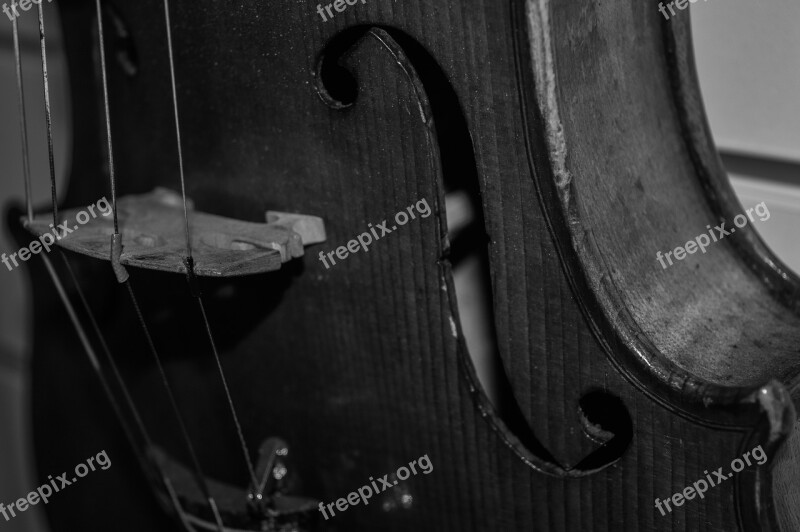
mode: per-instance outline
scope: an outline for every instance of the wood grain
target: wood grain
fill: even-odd
[[[708,149],[698,145],[675,56],[681,33],[663,25],[654,6],[633,0],[612,3],[504,2],[369,2],[321,24],[310,3],[229,3],[201,0],[172,6],[179,101],[185,144],[187,191],[201,211],[259,222],[266,210],[311,213],[324,218],[330,246],[340,245],[424,197],[434,214],[395,230],[363,253],[328,269],[309,255],[269,275],[203,283],[210,319],[250,447],[273,435],[286,439],[296,460],[297,494],[329,502],[426,453],[435,470],[403,483],[411,504],[397,504],[398,490],[365,507],[357,507],[319,524],[326,530],[542,531],[547,530],[766,530],[775,517],[774,507],[760,505],[757,481],[769,480],[769,466],[717,487],[663,517],[653,505],[735,458],[753,441],[776,451],[788,431],[784,418],[792,403],[782,398],[777,422],[751,398],[770,379],[796,380],[798,323],[795,279],[773,283],[754,236],[720,244],[699,261],[662,271],[651,257],[700,233],[714,216],[736,208],[704,172]],[[49,288],[34,265],[36,320],[34,371],[35,432],[40,473],[65,470],[87,453],[105,447],[115,461],[108,475],[87,480],[47,505],[53,530],[173,530],[147,489]],[[208,476],[232,485],[247,485],[246,475],[201,322],[180,275],[132,271],[131,275]],[[163,23],[155,0],[133,4],[111,0],[135,47],[136,69],[114,66],[109,73],[119,184],[125,195],[176,185],[178,179]],[[496,411],[482,392],[463,339],[448,254],[444,190],[475,176],[486,233],[497,344],[518,417]],[[76,259],[80,278],[158,444],[187,463],[131,309],[107,265]],[[71,184],[65,207],[84,205],[106,189],[92,53],[90,1],[62,0],[77,119]],[[614,451],[596,440],[604,428],[579,403],[586,397],[603,397],[630,417],[630,443]]]

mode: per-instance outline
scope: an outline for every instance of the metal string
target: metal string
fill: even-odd
[[[16,66],[18,95],[19,102],[20,133],[21,137],[25,198],[28,220],[33,221],[33,213],[31,193],[31,182],[26,112],[24,97],[23,78],[21,54],[20,50],[17,18],[13,17],[12,24],[13,42]]]
[[[196,298],[201,312],[212,350],[217,366],[226,397],[228,402],[236,429],[239,441],[241,445],[254,488],[256,490],[255,499],[260,502],[262,496],[262,489],[256,479],[255,470],[251,461],[244,437],[241,425],[237,416],[232,398],[213,336],[209,321],[207,317],[202,298],[198,295]]]
[[[47,63],[43,6],[44,2],[38,3],[38,15],[40,38],[43,79],[45,109],[47,129],[49,164],[54,225],[58,225],[58,214],[55,171],[51,110]]]
[[[114,395],[102,370],[94,350],[57,274],[46,254],[42,254],[42,258],[53,283],[57,291],[90,362],[96,373],[117,417],[130,444],[136,453],[138,448],[130,428]],[[149,441],[149,436],[141,423],[140,428],[145,439]],[[61,252],[65,261],[69,267],[65,254]],[[143,459],[137,451],[137,455],[142,461]],[[142,421],[137,417],[137,423]],[[70,267],[70,276],[73,273]],[[81,293],[81,298],[86,302]]]
[[[135,295],[130,278],[123,281],[127,288],[134,308],[145,335],[149,347],[157,366],[164,385],[173,411],[176,417],[181,434],[191,459],[195,478],[199,488],[211,507],[219,532],[224,532],[224,525],[216,503],[211,493],[198,458],[165,371],[160,357],[157,351]],[[96,0],[96,5],[101,64],[109,164],[109,174],[111,185],[113,215],[115,236],[119,236],[119,231],[116,196],[116,182],[111,124],[106,61],[105,57],[104,32],[101,1]]]
[[[100,365],[95,352],[52,264],[47,256],[42,255],[47,270],[88,357],[119,420],[134,452],[142,463],[146,463],[139,449],[129,425]],[[69,262],[63,251],[59,250],[65,265],[107,358],[141,435],[148,446],[152,446],[152,441],[143,423],[138,410],[111,354],[107,344]],[[48,151],[50,165],[51,197],[55,224],[58,220],[52,126],[47,68],[46,43],[42,5],[39,4],[39,22],[46,117],[47,117]],[[33,218],[30,180],[29,153],[22,78],[21,55],[19,48],[17,24],[16,18],[13,22],[15,55],[17,66],[18,85],[20,100],[20,108],[27,207],[29,220]]]
[[[135,452],[140,448],[136,444],[129,426],[124,417],[115,396],[111,390],[86,333],[72,306],[54,269],[47,256],[43,255],[46,267],[62,300],[75,329],[111,403]],[[58,224],[57,203],[51,111],[50,103],[43,10],[40,3],[39,8],[39,23],[42,57],[45,105],[48,135],[48,150],[50,166],[51,190],[54,222]],[[107,356],[142,435],[148,446],[152,448],[152,441],[142,421],[139,413],[121,376],[90,307],[65,256],[62,252],[65,263]],[[178,416],[179,424],[195,464],[200,487],[209,501],[220,531],[225,530],[215,502],[210,494],[181,417],[178,411],[157,354],[153,347],[151,338],[145,324],[145,331],[148,342],[156,356],[159,368],[167,386],[168,393]],[[101,43],[101,53],[103,57],[103,77],[111,174],[113,179],[113,154],[111,136],[104,48]],[[144,324],[143,318],[130,285],[128,286],[139,320]],[[17,44],[18,86],[21,86],[21,61]],[[116,201],[114,201],[114,211],[115,231],[117,228]],[[102,31],[102,19],[98,18],[101,42],[103,38]],[[99,0],[97,4],[99,16],[101,13]],[[116,193],[114,185],[112,193],[115,199]],[[29,217],[32,216],[29,202]],[[29,187],[28,173],[26,186]],[[27,145],[23,151],[27,154]],[[24,143],[28,140],[25,135]]]
[[[119,385],[128,407],[133,414],[133,418],[148,448],[153,448],[153,440],[146,428],[138,409],[133,401],[130,391],[124,381],[117,365],[116,359],[112,355],[105,338],[97,322],[88,301],[85,296],[67,256],[63,251],[59,250],[73,285],[78,293],[78,297],[80,300],[92,326],[94,332],[98,339],[116,380]]]
[[[260,500],[262,496],[250,456],[223,369],[200,293],[196,288],[196,281],[193,269],[193,263],[186,193],[184,165],[182,150],[175,70],[170,17],[169,0],[164,0],[165,17],[167,34],[170,69],[178,155],[185,224],[186,248],[187,257],[184,262],[187,270],[187,277],[194,296],[196,297],[203,319],[223,386],[229,407],[236,429],[238,438],[252,483],[257,488],[256,499]]]
[[[116,181],[114,160],[112,138],[108,86],[103,21],[101,4],[100,0],[96,0],[96,5],[100,54],[102,78],[104,101],[108,156],[113,213],[114,234],[119,234],[117,207]]]
[[[163,480],[173,504],[177,511],[182,524],[187,531],[196,532],[196,529],[189,521],[178,497],[173,487],[171,481],[167,478],[165,476]]]
[[[132,431],[123,414],[120,406],[108,383],[86,333],[48,257],[43,253],[46,268],[64,305],[92,366],[96,373],[129,442],[141,461],[143,457],[137,452],[138,448]],[[19,42],[17,22],[16,18],[12,21],[19,99],[22,146],[27,211],[29,221],[33,219],[27,124],[24,100],[22,63]],[[60,251],[62,257],[83,304],[90,318],[119,384],[125,396],[127,404],[132,411],[142,437],[149,444],[151,440],[142,422],[139,414],[121,377],[89,306],[65,254]],[[49,97],[43,16],[40,3],[39,24],[42,52],[43,72],[45,87],[45,103],[47,111],[49,150],[53,207],[55,213],[57,208],[55,189],[55,180],[52,135],[52,125],[49,112]]]
[[[179,408],[158,353],[155,346],[135,295],[130,278],[124,283],[127,288],[137,316],[142,326],[150,350],[158,369],[172,408],[178,421],[178,425],[191,459],[197,483],[213,512],[220,532],[224,531],[224,526],[216,504],[212,496],[204,474]]]
[[[133,415],[135,421],[144,440],[149,449],[153,446],[152,440],[144,424],[139,411],[134,402],[127,386],[123,379],[116,363],[115,359],[112,355],[104,336],[94,315],[69,261],[66,255],[63,251],[59,250],[68,273],[77,292],[80,300],[88,316],[93,329],[99,341],[106,358],[121,389],[126,402]],[[102,370],[98,370],[102,374]],[[105,377],[101,376],[101,380]]]
[[[188,257],[192,257],[190,234],[185,184],[185,179],[181,137],[177,99],[177,93],[171,30],[171,26],[169,10],[169,0],[164,0],[166,27],[168,46],[173,103],[174,105],[174,115],[176,127],[177,148],[183,204],[185,228],[186,246]]]
[[[193,462],[199,486],[208,500],[220,530],[225,530],[215,502],[211,496],[201,468],[162,365],[143,316],[129,279],[126,285],[139,320],[142,325],[150,349],[153,354]],[[96,371],[132,445],[136,449],[130,429],[122,415],[119,405],[111,391],[87,336],[48,258],[43,256],[49,273],[91,362]],[[58,211],[55,172],[51,109],[48,78],[43,7],[39,3],[39,24],[42,60],[44,95],[46,115],[52,203],[54,224],[58,224]],[[177,98],[168,1],[164,0],[167,26],[173,97],[178,145],[187,250],[187,274],[193,277],[190,232],[186,199],[184,170],[181,144]],[[114,169],[103,30],[100,0],[96,0],[100,41],[106,123],[108,139],[109,159],[115,232],[118,236],[118,221],[116,203],[116,183]],[[150,444],[151,440],[116,365],[95,318],[67,260],[62,251],[65,263],[122,389],[144,439]],[[225,377],[202,300],[197,293],[199,305],[206,327],[245,458],[254,485],[258,485]],[[16,22],[14,20],[14,35],[21,106],[21,128],[24,139],[23,151],[26,179],[26,194],[29,219],[33,219],[30,194],[30,176],[27,149],[27,135],[22,88],[21,63]]]

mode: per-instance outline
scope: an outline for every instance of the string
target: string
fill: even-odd
[[[44,23],[43,2],[39,2],[38,7],[38,16],[40,37],[45,107],[49,163],[54,225],[58,225],[58,214],[56,185],[53,140],[50,97],[47,64],[45,30]]]
[[[21,136],[25,198],[28,220],[32,221],[33,217],[33,213],[31,193],[31,182],[27,126],[26,110],[24,98],[23,77],[17,18],[13,17],[12,24],[13,42],[16,66],[20,124],[20,132]]]
[[[63,251],[59,250],[68,273],[89,319],[96,336],[99,340],[103,352],[121,389],[126,402],[133,415],[140,432],[148,448],[153,448],[152,440],[144,424],[139,411],[134,402],[127,386],[122,377],[114,357],[113,357],[103,334],[80,285],[69,261],[66,255]]]
[[[111,126],[108,85],[103,22],[101,4],[100,0],[96,0],[97,19],[103,90],[108,153],[108,157],[112,202],[114,233],[119,234],[117,207],[116,181],[114,159]]]
[[[189,521],[178,497],[169,479],[165,477],[164,482],[173,504],[177,511],[182,524],[187,531],[196,532],[196,529]]]
[[[91,364],[97,374],[103,388],[110,401],[113,409],[122,426],[126,437],[135,450],[138,448],[135,443],[132,431],[122,415],[122,411],[115,397],[101,368],[96,354],[80,321],[52,264],[46,254],[42,254],[42,258],[51,279],[72,323],[75,330]],[[144,430],[143,434],[146,438],[148,433]],[[66,263],[66,256],[61,252]],[[143,426],[139,427],[143,430]]]
[[[166,25],[175,122],[178,158],[183,202],[187,256],[184,261],[187,272],[187,278],[194,297],[197,299],[215,359],[228,404],[236,429],[237,435],[251,480],[251,484],[257,491],[254,499],[261,500],[262,494],[244,437],[240,422],[230,392],[210,325],[208,320],[194,273],[187,203],[184,166],[177,95],[177,91],[170,17],[169,0],[164,0],[165,18]]]
[[[221,517],[218,512],[216,503],[211,495],[210,490],[187,429],[173,393],[159,355],[156,349],[147,325],[140,308],[131,283],[129,278],[124,284],[127,288],[138,319],[142,327],[150,350],[166,390],[173,411],[178,421],[178,425],[191,459],[197,484],[212,509],[220,532],[224,531],[224,526]]]
[[[220,532],[224,532],[224,525],[216,503],[211,493],[201,466],[165,371],[160,357],[156,349],[146,322],[142,313],[130,279],[121,265],[117,265],[123,274],[115,269],[118,276],[126,286],[152,355],[157,366],[174,414],[178,422],[180,432],[189,454],[192,464],[196,483],[209,504]],[[113,218],[114,224],[114,235],[112,239],[112,261],[118,261],[121,250],[121,238],[119,234],[115,168],[113,156],[113,145],[111,125],[107,70],[105,55],[104,33],[102,9],[100,0],[96,0],[96,5],[102,76],[109,163],[109,174],[111,185]],[[118,243],[117,250],[113,249],[114,243]],[[169,481],[165,479],[169,488]]]
[[[129,442],[140,461],[146,463],[138,450],[133,433],[122,412],[120,405],[110,387],[86,333],[48,257],[42,254],[46,268],[51,279],[83,346],[88,358],[96,373]],[[29,221],[33,219],[27,124],[24,97],[22,63],[19,42],[17,21],[15,17],[12,22],[19,98],[21,135],[27,211]],[[127,387],[121,377],[89,306],[65,254],[60,251],[62,257],[83,304],[90,318],[119,384],[125,396],[126,401],[133,414],[142,437],[149,445],[150,437],[132,400]],[[49,150],[53,206],[55,213],[57,208],[55,189],[54,163],[51,120],[49,114],[49,89],[47,81],[47,69],[43,15],[40,4],[39,23],[43,63],[43,73],[45,84],[45,102],[48,113]]]
[[[138,318],[143,327],[146,338],[159,370],[192,460],[199,485],[209,502],[220,530],[225,530],[216,504],[210,492],[167,377],[135,295],[131,282],[126,278],[125,282]],[[136,449],[130,429],[109,386],[85,331],[72,306],[48,258],[44,255],[45,264],[70,318],[90,360],[134,449]],[[39,22],[45,107],[47,126],[48,150],[54,225],[58,223],[58,210],[55,171],[51,109],[48,77],[43,6],[39,3]],[[193,266],[182,151],[181,144],[173,52],[169,16],[168,0],[164,0],[167,26],[173,97],[178,145],[187,250],[187,274],[193,278]],[[110,117],[101,5],[100,0],[96,0],[100,41],[104,96],[109,154],[109,164],[114,216],[115,237],[119,237],[116,198],[116,182],[114,170]],[[113,358],[85,297],[69,264],[62,252],[65,263],[98,336],[144,439],[151,445],[151,440]],[[202,300],[198,293],[197,298],[234,421],[253,484],[258,485],[225,377]],[[26,199],[29,219],[32,219],[26,121],[24,114],[24,99],[22,91],[21,63],[16,22],[14,21],[15,50],[17,59],[18,87],[21,97],[21,130],[24,138],[23,155],[26,177]]]
[[[192,258],[192,253],[190,237],[190,228],[188,218],[184,168],[180,127],[179,114],[177,102],[177,93],[173,50],[169,9],[169,0],[164,0],[166,27],[168,46],[168,52],[170,67],[172,93],[174,108],[174,115],[176,127],[177,149],[183,204],[185,228],[186,248],[188,257]]]
[[[237,433],[243,452],[251,478],[252,485],[256,491],[255,499],[259,501],[262,499],[262,489],[256,479],[256,474],[247,449],[241,425],[235,410],[232,398],[217,349],[203,303],[202,298],[198,296],[197,300],[203,319],[221,380],[228,403],[230,408]]]

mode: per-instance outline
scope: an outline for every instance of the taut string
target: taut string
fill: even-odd
[[[112,199],[114,233],[119,234],[117,207],[116,180],[111,125],[106,61],[104,32],[101,1],[96,0],[96,15],[98,26],[98,34],[104,103],[108,158],[110,183]]]
[[[97,375],[128,440],[137,456],[142,463],[146,463],[141,453],[128,423],[123,415],[122,410],[111,389],[100,365],[98,359],[85,331],[71,303],[55,270],[46,254],[42,254],[42,258],[51,279],[70,319],[89,360]],[[137,412],[136,419],[141,433],[146,441],[149,441],[149,435],[142,424]],[[91,312],[81,291],[75,282],[87,311]],[[126,398],[130,400],[121,378],[120,383],[126,391]],[[66,256],[61,252],[63,258],[69,269]],[[108,349],[103,339],[102,340],[104,349]],[[129,406],[133,408],[133,403],[129,401]],[[69,268],[70,276],[73,273]]]
[[[192,294],[197,300],[209,339],[229,407],[236,429],[238,438],[251,480],[251,484],[259,490],[254,496],[258,501],[262,499],[254,468],[246,444],[241,426],[230,392],[203,303],[201,294],[198,288],[193,268],[194,264],[192,252],[186,193],[184,165],[178,105],[176,80],[170,16],[169,0],[164,0],[164,5],[172,90],[178,157],[185,224],[186,248],[186,257],[184,261],[187,272],[187,278]]]
[[[33,213],[31,193],[31,182],[29,152],[26,111],[24,95],[22,64],[19,40],[18,24],[16,16],[12,20],[13,45],[15,57],[19,106],[20,130],[22,149],[23,168],[25,199],[28,221],[33,221]]]
[[[224,532],[224,525],[216,503],[212,495],[184,421],[162,363],[161,357],[156,349],[147,324],[142,313],[129,276],[119,261],[122,250],[122,243],[118,221],[115,165],[113,157],[113,147],[109,97],[102,9],[100,0],[95,0],[96,5],[101,64],[109,164],[109,174],[111,187],[114,231],[111,248],[112,266],[119,282],[126,285],[133,307],[143,330],[149,348],[157,367],[168,396],[171,407],[178,422],[178,426],[189,454],[196,482],[203,495],[208,502],[214,516],[218,530]],[[165,478],[168,488],[170,482]]]
[[[86,332],[53,266],[46,254],[42,254],[45,266],[91,364],[96,373],[129,442],[134,452],[142,464],[146,463],[118,401],[109,384]],[[112,356],[93,313],[64,252],[59,250],[64,263],[106,356],[142,437],[147,445],[152,445],[152,441],[143,423],[138,410]],[[19,97],[26,204],[29,221],[33,219],[28,139],[22,75],[22,62],[19,44],[17,22],[14,18],[13,23],[14,43]],[[54,215],[54,222],[57,223],[57,201],[53,145],[52,122],[50,110],[49,83],[47,71],[46,40],[43,11],[40,3],[39,8],[39,24],[41,47],[45,105],[47,119],[48,151],[50,164],[51,198]]]
[[[114,234],[112,238],[112,265],[120,283],[125,284],[137,316],[165,387],[180,430],[190,456],[198,485],[208,501],[220,532],[225,530],[217,505],[211,494],[196,453],[165,371],[127,273],[119,260],[122,248],[118,217],[116,177],[114,160],[103,22],[101,0],[95,0],[96,4],[108,149],[108,157],[112,199]],[[258,491],[254,498],[261,500],[262,496],[222,365],[202,298],[198,289],[194,272],[178,106],[174,58],[168,0],[164,2],[180,175],[186,243],[186,273],[193,295],[197,300],[222,383],[252,484]],[[114,393],[111,389],[87,334],[48,257],[43,255],[46,267],[92,366],[95,370],[133,448],[142,461],[139,448]],[[152,448],[152,441],[87,300],[63,251],[59,250],[65,265],[118,383],[143,439],[148,447]],[[40,2],[38,9],[45,111],[46,117],[50,183],[54,225],[58,225],[59,219],[54,154],[53,132],[47,61],[46,39],[43,6]],[[22,152],[27,214],[29,220],[33,219],[28,138],[17,21],[12,20],[20,109],[20,129],[23,140]]]
[[[44,253],[42,256],[47,270],[88,357],[121,424],[127,438],[140,460],[144,462],[132,432],[123,414],[120,406],[109,385],[86,333],[48,257]],[[20,113],[24,178],[28,221],[32,221],[33,217],[27,124],[24,97],[22,63],[19,42],[17,22],[16,17],[12,22]],[[144,440],[149,443],[150,438],[132,401],[127,388],[121,377],[89,306],[83,292],[77,282],[72,269],[65,254],[59,250],[76,289],[92,323],[123,392]],[[44,24],[40,3],[39,24],[42,52],[45,99],[47,115],[51,186],[54,214],[57,207],[56,198],[52,133],[52,124],[49,111],[49,90],[47,72]],[[53,220],[58,220],[55,214]]]
[[[57,197],[53,141],[51,108],[49,86],[47,63],[45,28],[44,23],[43,2],[39,2],[38,7],[38,15],[41,51],[43,80],[44,97],[46,121],[48,149],[52,204],[54,225],[58,226],[58,216]]]
[[[178,426],[189,453],[197,483],[213,512],[219,532],[224,532],[224,526],[215,501],[210,492],[209,487],[187,429],[163,366],[161,359],[155,346],[135,295],[130,278],[124,283],[127,288],[137,316],[145,334],[149,348],[159,371],[160,376],[165,387],[173,411],[178,421]]]

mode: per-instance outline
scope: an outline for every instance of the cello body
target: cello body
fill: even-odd
[[[424,0],[410,2],[362,1],[322,16],[311,3],[197,0],[172,4],[172,32],[188,196],[199,210],[240,220],[263,221],[265,210],[304,213],[324,218],[328,239],[274,273],[200,282],[217,344],[250,451],[270,437],[280,437],[290,448],[288,493],[330,503],[418,457],[427,456],[433,468],[326,519],[315,510],[295,530],[567,531],[585,530],[792,531],[786,508],[792,506],[780,460],[795,419],[791,393],[797,380],[800,331],[800,283],[749,226],[682,262],[663,268],[653,257],[742,212],[717,157],[705,119],[693,65],[688,12],[667,22],[651,2]],[[164,491],[137,462],[50,285],[40,264],[32,263],[35,309],[33,376],[34,435],[39,476],[62,471],[105,448],[114,465],[54,497],[47,507],[51,530],[183,530]],[[106,46],[117,177],[121,194],[141,194],[159,187],[180,189],[162,3],[106,0]],[[216,481],[244,488],[248,482],[204,331],[181,275],[129,269],[205,474]],[[77,276],[157,446],[181,463],[188,462],[137,319],[107,263],[71,256]],[[73,158],[64,207],[88,205],[108,192],[93,1],[59,0],[72,89]],[[453,273],[459,242],[449,239],[447,195],[456,190],[471,198],[485,271],[493,343],[499,358],[502,405],[488,397],[470,356]],[[329,267],[317,259],[425,199],[431,215],[415,219]],[[758,445],[767,457],[666,512],[657,506]]]

